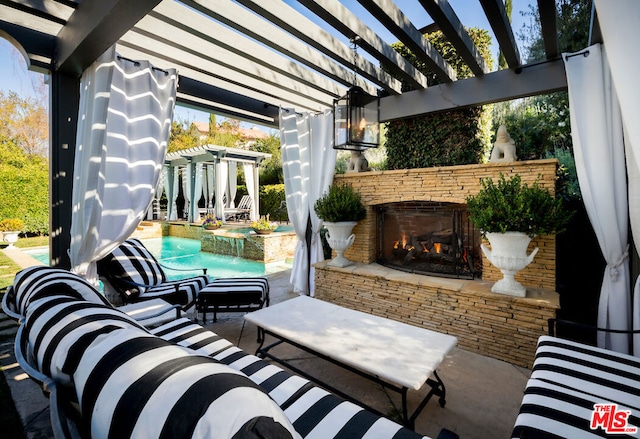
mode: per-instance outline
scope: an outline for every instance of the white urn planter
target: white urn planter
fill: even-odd
[[[341,267],[345,267],[353,264],[354,263],[343,256],[344,252],[352,245],[355,239],[355,234],[350,233],[357,224],[357,221],[339,222],[325,222],[323,224],[327,229],[326,238],[329,245],[337,254],[336,258],[335,258],[328,263],[329,266]]]
[[[508,232],[504,233],[485,233],[491,245],[490,251],[483,243],[481,246],[482,250],[489,261],[501,271],[504,278],[496,282],[492,287],[491,292],[519,297],[526,297],[526,288],[514,278],[517,273],[531,263],[539,249],[535,248],[529,255],[525,254],[531,239],[527,234],[520,232]]]
[[[20,231],[5,231],[1,233],[3,234],[3,240],[9,244],[7,248],[11,248],[15,247],[13,245],[18,239]]]

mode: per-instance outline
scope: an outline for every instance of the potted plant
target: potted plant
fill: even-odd
[[[366,218],[366,210],[358,193],[354,191],[352,187],[345,184],[339,184],[330,186],[327,192],[322,195],[314,204],[314,211],[322,221],[327,230],[326,237],[328,243],[332,249],[336,251],[337,257],[328,264],[334,266],[343,267],[353,264],[343,256],[344,251],[352,245],[355,237],[351,232],[359,220]]]
[[[493,292],[521,297],[526,296],[526,288],[514,279],[516,273],[527,266],[534,258],[539,248],[534,249],[530,255],[525,254],[531,239],[536,236],[561,232],[571,216],[563,207],[561,199],[555,197],[547,190],[540,187],[537,181],[530,186],[522,182],[520,175],[516,174],[508,180],[501,172],[497,184],[490,178],[481,179],[481,190],[475,196],[469,196],[466,200],[471,221],[490,242],[491,250],[482,244],[482,249],[487,259],[503,272],[503,278],[494,284],[492,288]]]
[[[223,225],[223,221],[212,214],[206,214],[201,225],[207,230],[214,230],[219,228]]]
[[[271,222],[268,215],[266,216],[261,216],[259,220],[251,223],[251,226],[256,233],[261,234],[270,234],[278,228],[278,224],[275,222]]]
[[[14,243],[17,242],[19,235],[24,228],[24,223],[21,219],[11,218],[0,221],[0,230],[3,236],[3,240],[9,244],[8,248],[12,248]]]

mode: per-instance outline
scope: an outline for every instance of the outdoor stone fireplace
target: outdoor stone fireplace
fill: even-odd
[[[316,265],[316,297],[356,309],[456,336],[461,348],[527,367],[531,366],[538,337],[546,332],[548,318],[554,317],[560,303],[555,288],[555,235],[537,237],[532,240],[528,252],[538,246],[539,251],[533,262],[515,277],[527,288],[527,297],[521,298],[491,293],[490,287],[503,276],[481,253],[479,232],[469,226],[466,216],[466,197],[479,192],[481,178],[520,174],[522,181],[531,184],[537,180],[541,187],[555,191],[557,159],[388,171],[377,171],[336,175],[333,182],[350,184],[360,195],[367,209],[367,217],[353,229],[357,239],[344,255],[357,264],[346,268],[329,267],[325,261]],[[449,272],[439,272],[444,259],[458,262],[457,268],[448,268]],[[395,222],[393,231],[385,231],[383,226]],[[420,256],[424,249],[433,254]],[[406,230],[404,243],[401,230]],[[423,229],[430,222],[431,230]]]
[[[406,272],[439,276],[471,279],[481,276],[482,267],[480,243],[480,235],[470,222],[467,214],[466,205],[458,203],[412,201],[408,202],[388,203],[378,207],[377,221],[378,227],[377,263]]]

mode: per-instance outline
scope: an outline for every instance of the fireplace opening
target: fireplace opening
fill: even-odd
[[[480,242],[480,235],[469,220],[465,204],[433,202],[412,202],[387,203],[378,207],[377,219],[378,235],[377,262],[389,267],[409,272],[439,276],[471,279],[481,277],[482,269]]]

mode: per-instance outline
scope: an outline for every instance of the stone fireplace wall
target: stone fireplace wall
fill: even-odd
[[[404,201],[427,201],[465,203],[467,196],[477,193],[481,187],[480,179],[486,177],[498,178],[501,172],[508,178],[515,174],[520,174],[522,181],[531,184],[537,180],[539,185],[555,193],[556,170],[558,163],[556,159],[524,161],[501,164],[462,165],[458,166],[342,174],[334,176],[334,183],[345,183],[350,185],[360,194],[367,209],[367,218],[359,222],[354,231],[356,238],[354,244],[344,255],[351,260],[364,263],[375,262],[377,249],[376,234],[376,214],[375,207],[380,204]],[[515,277],[525,286],[555,290],[556,265],[555,260],[555,235],[536,237],[530,244],[528,252],[536,247],[540,249],[533,262]],[[499,280],[503,275],[483,256],[483,280],[492,281]]]
[[[518,274],[517,279],[527,287],[527,298],[518,298],[490,292],[492,283],[502,277],[501,273],[483,256],[483,280],[454,279],[408,273],[376,264],[376,207],[381,204],[403,201],[429,201],[466,203],[466,197],[480,190],[480,179],[489,176],[520,174],[523,181],[532,184],[537,178],[541,186],[554,191],[557,159],[499,164],[489,164],[348,174],[335,176],[334,182],[350,184],[359,192],[368,210],[368,215],[354,230],[356,237],[354,244],[345,255],[357,264],[343,268],[328,266],[326,261],[315,264],[315,294],[317,298],[362,311],[456,336],[460,348],[523,366],[531,368],[538,338],[546,332],[548,318],[555,317],[559,304],[559,297],[555,290],[555,236],[538,237],[530,244],[529,253],[535,245],[540,248],[532,264]]]

